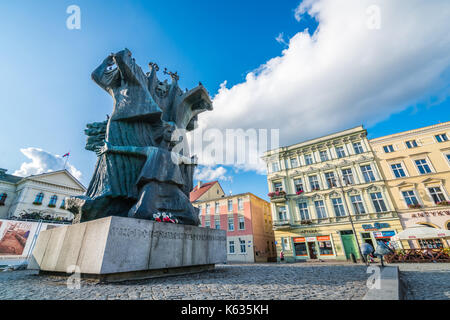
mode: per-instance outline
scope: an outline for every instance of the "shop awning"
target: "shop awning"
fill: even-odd
[[[428,239],[434,239],[439,238],[450,239],[450,230],[440,229],[430,227],[422,225],[416,224],[400,232],[395,236],[391,238],[391,241],[407,240]]]

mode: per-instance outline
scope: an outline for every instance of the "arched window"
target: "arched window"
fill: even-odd
[[[448,222],[446,226],[449,231],[450,229],[450,222]]]
[[[50,207],[55,207],[56,205],[57,199],[58,199],[57,195],[53,195],[52,197],[51,195],[50,201],[48,205]]]
[[[37,194],[34,202],[33,203],[33,204],[37,204],[38,205],[42,204],[43,198],[44,198],[44,194],[42,192],[38,194]]]
[[[2,193],[0,196],[0,206],[6,205],[5,204],[5,200],[6,202],[7,195],[6,193]]]

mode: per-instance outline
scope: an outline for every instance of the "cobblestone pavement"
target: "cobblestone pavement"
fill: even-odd
[[[403,299],[410,300],[450,300],[450,263],[429,263],[413,264],[406,263],[402,264],[388,264],[391,265],[399,266],[400,276],[406,287],[406,293]]]
[[[47,276],[38,276],[36,271],[25,270],[21,271],[0,272],[0,299],[153,299],[157,300],[176,299],[217,299],[222,300],[235,299],[239,300],[268,299],[317,299],[327,299],[340,300],[361,299],[367,291],[366,281],[369,276],[366,272],[366,267],[362,265],[316,265],[300,264],[254,264],[218,265],[214,271],[188,275],[137,281],[133,281],[111,284],[100,284],[85,280],[81,280],[81,286],[80,290],[67,288],[65,279]]]

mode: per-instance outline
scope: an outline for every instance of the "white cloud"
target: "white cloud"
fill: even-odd
[[[286,46],[288,46],[288,42],[287,44],[284,38],[284,33],[280,33],[275,39],[277,42]]]
[[[301,20],[303,13],[315,17],[319,24],[315,33],[311,36],[306,30],[298,33],[289,40],[289,45],[280,56],[274,58],[247,75],[245,81],[226,89],[225,81],[214,98],[214,111],[203,114],[198,121],[202,128],[280,128],[280,144],[287,145],[365,123],[369,126],[411,105],[427,102],[429,96],[441,98],[449,95],[450,37],[450,2],[446,0],[425,1],[419,0],[304,0],[295,11],[295,18]],[[379,8],[379,28],[370,28],[374,21],[373,7]]]
[[[53,171],[62,170],[64,166],[66,159],[59,155],[55,155],[41,149],[37,148],[30,147],[28,148],[24,148],[19,150],[32,162],[26,162],[22,163],[21,168],[12,174],[19,176],[25,177],[30,175],[34,175]],[[68,162],[67,163],[66,168],[73,176],[79,180],[82,176],[81,172]]]
[[[226,175],[227,171],[224,167],[220,166],[214,168],[210,166],[201,166],[203,167],[195,169],[194,178],[195,180],[204,181],[213,181],[217,180],[222,181],[232,181],[232,177]]]

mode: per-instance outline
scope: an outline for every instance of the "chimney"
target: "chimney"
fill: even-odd
[[[198,189],[200,189],[202,185],[202,181],[198,181],[197,188]]]

